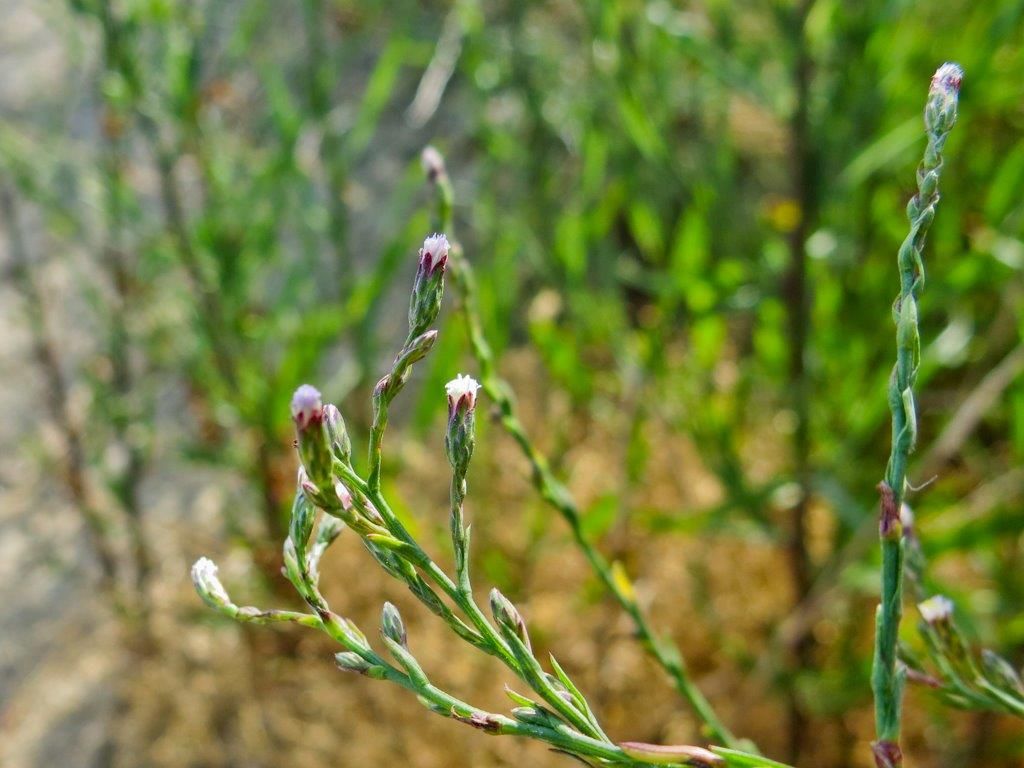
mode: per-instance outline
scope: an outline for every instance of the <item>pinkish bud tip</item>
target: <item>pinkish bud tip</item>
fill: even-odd
[[[419,252],[421,268],[428,274],[432,273],[436,270],[445,266],[449,253],[450,246],[445,234],[436,233],[426,238]]]
[[[931,83],[931,92],[955,93],[959,92],[964,74],[962,69],[958,64],[947,62],[942,65],[936,72],[933,77]]]
[[[353,509],[353,501],[351,493],[347,487],[340,481],[335,482],[335,492],[341,504],[344,511],[348,512]]]
[[[305,430],[309,425],[321,420],[323,415],[323,405],[320,392],[311,385],[303,384],[294,392],[291,404],[291,411],[293,419],[300,430]]]
[[[469,410],[475,408],[477,392],[481,386],[476,380],[467,375],[458,374],[456,378],[450,381],[446,385],[446,391],[449,403],[449,408],[455,409],[464,398],[466,401]]]

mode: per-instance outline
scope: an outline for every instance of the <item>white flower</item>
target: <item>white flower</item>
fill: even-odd
[[[923,619],[929,624],[934,624],[948,621],[952,616],[954,605],[950,599],[942,595],[936,595],[918,604],[918,609]]]
[[[450,406],[454,407],[464,398],[468,398],[468,408],[471,409],[475,407],[477,392],[481,386],[476,380],[467,375],[459,374],[452,380],[446,384],[446,391],[449,401]]]
[[[445,234],[435,233],[424,240],[423,246],[419,252],[421,268],[427,273],[431,273],[439,266],[443,266],[446,262],[449,254],[450,246]]]
[[[206,602],[215,607],[231,605],[230,597],[217,576],[218,568],[214,562],[206,557],[201,557],[192,565],[191,576],[197,591]]]

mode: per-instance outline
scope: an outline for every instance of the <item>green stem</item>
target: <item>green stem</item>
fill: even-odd
[[[357,654],[370,664],[380,669],[384,678],[414,693],[432,705],[431,709],[446,716],[457,715],[461,719],[494,734],[522,736],[540,740],[574,754],[600,758],[615,764],[634,765],[639,764],[613,744],[577,732],[570,727],[562,725],[544,726],[523,722],[481,710],[451,695],[431,684],[421,684],[354,639],[335,614],[325,607],[319,610],[319,627],[347,650]],[[297,614],[293,620],[306,624],[314,617]]]
[[[599,738],[600,732],[584,715],[568,705],[546,681],[538,671],[525,669],[510,646],[490,622],[475,601],[466,573],[463,584],[456,584],[430,557],[420,546],[398,519],[379,490],[373,490],[367,485],[367,496],[380,513],[389,532],[401,541],[415,549],[414,557],[422,570],[459,608],[480,634],[487,646],[477,646],[498,658],[511,670],[541,696],[557,711],[577,728]]]
[[[480,380],[484,390],[497,406],[503,427],[514,440],[530,464],[533,484],[542,497],[568,523],[574,541],[604,586],[631,619],[641,644],[670,677],[675,687],[703,722],[711,739],[731,748],[750,748],[750,744],[737,738],[718,717],[710,703],[689,676],[682,654],[671,642],[657,637],[627,585],[618,583],[610,563],[586,538],[583,532],[578,508],[568,489],[555,478],[545,457],[534,446],[517,415],[508,384],[498,375],[494,356],[484,333],[477,304],[475,280],[471,266],[453,236],[452,223],[453,190],[446,173],[442,170],[433,177],[437,192],[440,227],[447,235],[451,244],[449,262],[451,279],[461,299],[460,310],[474,356],[480,369]]]
[[[914,389],[920,357],[917,301],[924,284],[923,245],[939,199],[938,185],[942,164],[941,151],[956,119],[957,99],[962,73],[957,65],[945,64],[933,78],[925,111],[928,144],[917,174],[918,191],[907,206],[910,230],[899,250],[900,293],[894,305],[893,314],[897,330],[897,359],[890,379],[888,399],[892,415],[892,446],[884,481],[880,484],[881,500],[880,536],[882,550],[881,601],[876,614],[876,637],[872,676],[877,740],[873,746],[876,763],[882,768],[896,768],[903,763],[899,743],[901,727],[901,710],[905,671],[897,665],[897,646],[902,607],[904,544],[900,513],[907,487],[906,472],[909,456],[915,447],[917,424]]]

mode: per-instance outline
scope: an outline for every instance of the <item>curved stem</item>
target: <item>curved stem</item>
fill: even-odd
[[[631,619],[640,642],[657,663],[667,672],[675,687],[703,722],[710,738],[728,747],[752,747],[749,743],[736,737],[719,718],[710,703],[689,676],[682,654],[674,644],[656,636],[627,583],[617,578],[610,563],[586,538],[582,530],[578,506],[566,487],[556,479],[545,456],[534,446],[517,415],[508,384],[498,374],[494,356],[484,333],[477,302],[474,273],[453,234],[452,221],[453,193],[450,181],[442,167],[439,172],[429,169],[436,187],[440,228],[445,231],[452,245],[449,261],[451,279],[461,299],[460,311],[474,356],[480,369],[480,380],[484,390],[497,406],[502,426],[517,444],[530,465],[533,484],[542,497],[568,524],[574,541],[606,589]]]
[[[901,510],[907,486],[907,462],[916,442],[917,422],[914,390],[920,358],[917,299],[924,285],[923,244],[939,200],[938,183],[942,165],[941,151],[956,119],[957,99],[962,73],[957,65],[945,64],[934,76],[925,110],[928,145],[917,173],[918,191],[907,206],[910,230],[899,251],[900,292],[892,309],[897,331],[897,358],[890,378],[888,399],[892,415],[892,445],[884,479],[879,485],[881,496],[880,536],[882,552],[881,583],[881,602],[876,613],[876,634],[872,676],[877,740],[872,746],[878,768],[897,768],[903,763],[900,745],[902,695],[906,674],[897,664],[898,635],[902,614],[904,542],[901,518]]]

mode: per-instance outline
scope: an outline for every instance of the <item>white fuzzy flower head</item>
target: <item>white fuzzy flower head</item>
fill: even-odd
[[[309,425],[321,421],[323,414],[323,406],[321,394],[316,388],[308,384],[302,384],[294,393],[291,402],[291,414],[299,430],[305,430]]]
[[[218,577],[218,567],[213,561],[205,557],[201,557],[193,565],[191,571],[191,577],[197,591],[204,601],[214,607],[221,607],[231,605],[230,597]]]
[[[421,269],[428,275],[439,269],[443,269],[448,259],[450,245],[445,235],[440,233],[436,233],[426,238],[419,252]]]
[[[446,391],[450,408],[455,409],[464,398],[467,404],[467,409],[472,410],[475,406],[477,393],[481,385],[474,379],[467,375],[459,374],[452,380],[446,384]]]
[[[918,609],[922,617],[928,624],[933,625],[948,622],[952,617],[954,606],[950,599],[942,595],[936,595],[918,604]]]

